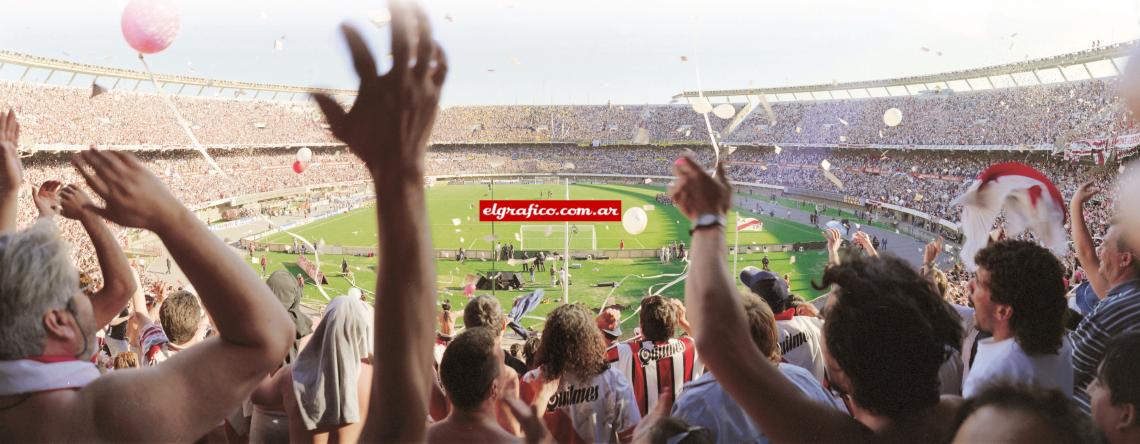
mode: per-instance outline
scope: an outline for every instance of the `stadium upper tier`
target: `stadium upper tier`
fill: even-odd
[[[1113,78],[981,91],[898,97],[773,103],[771,116],[762,110],[750,113],[730,132],[730,120],[710,116],[713,128],[725,143],[761,145],[815,146],[868,145],[891,147],[925,146],[946,149],[962,148],[1001,149],[1023,145],[1043,150],[1076,139],[1135,133],[1116,94],[1117,81]],[[433,134],[434,143],[534,143],[547,142],[648,144],[709,142],[703,119],[687,105],[669,105],[523,106],[465,106],[442,109]],[[0,81],[0,106],[18,109],[25,129],[23,145],[43,150],[73,149],[90,145],[158,145],[166,147],[187,147],[188,139],[159,95],[114,90],[91,97],[91,89]],[[201,142],[210,146],[243,145],[311,145],[336,144],[315,107],[308,103],[178,96],[173,99]],[[887,128],[882,121],[883,112],[892,107],[902,110],[902,125]]]

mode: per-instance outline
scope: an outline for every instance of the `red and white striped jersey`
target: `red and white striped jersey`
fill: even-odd
[[[666,388],[671,389],[675,399],[680,396],[684,385],[700,376],[703,372],[703,367],[698,358],[694,342],[691,337],[684,337],[679,339],[673,338],[663,342],[641,341],[617,344],[607,351],[607,359],[628,378],[632,386],[642,417],[655,406],[659,395]]]

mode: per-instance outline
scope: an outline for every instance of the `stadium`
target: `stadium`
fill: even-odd
[[[1140,144],[1140,131],[1126,98],[1128,56],[1139,41],[1125,41],[1080,51],[971,69],[877,80],[715,90],[680,89],[657,104],[529,105],[451,105],[440,108],[428,139],[422,181],[434,285],[437,378],[447,343],[470,322],[459,315],[475,296],[491,295],[509,315],[502,348],[528,348],[565,304],[585,306],[611,344],[644,341],[646,303],[659,295],[688,307],[688,279],[697,267],[694,224],[677,198],[675,160],[686,157],[707,173],[722,165],[732,188],[720,254],[736,293],[758,293],[739,273],[752,267],[777,275],[796,304],[768,309],[776,322],[825,308],[844,284],[830,273],[839,253],[877,257],[882,253],[932,276],[943,305],[974,310],[974,259],[959,256],[978,238],[962,204],[993,165],[1015,163],[1029,167],[1057,189],[1061,223],[1023,224],[1011,206],[984,227],[994,245],[1005,241],[1005,229],[1030,226],[1030,233],[1009,236],[1052,248],[1049,229],[1062,230],[1063,252],[1056,256],[1069,307],[1077,308],[1078,293],[1096,288],[1085,245],[1067,236],[1077,216],[1098,247],[1120,223],[1118,208],[1128,190],[1117,183]],[[406,258],[387,256],[380,242],[387,203],[374,186],[375,164],[362,161],[311,97],[322,94],[351,110],[359,91],[200,77],[97,65],[0,49],[0,108],[17,113],[23,183],[18,192],[17,227],[35,227],[46,210],[31,203],[50,181],[76,185],[92,182],[71,159],[85,150],[130,153],[263,281],[283,270],[302,290],[294,315],[320,325],[336,300],[361,299],[380,310],[383,267]],[[111,232],[136,276],[139,293],[149,303],[183,291],[200,292],[202,276],[182,270],[185,252],[171,247],[164,234],[111,223]],[[619,201],[621,221],[488,221],[483,201]],[[85,222],[62,217],[56,222],[84,286],[94,293],[105,286],[107,258]],[[1090,180],[1103,194],[1072,214],[1065,208]],[[670,365],[693,367],[699,345],[687,334],[690,355]],[[642,417],[657,398],[635,387]],[[794,338],[778,337],[785,364],[793,358]],[[553,410],[575,396],[559,391],[550,401]],[[977,335],[973,315],[961,319]],[[907,285],[895,280],[875,291]],[[625,363],[615,350],[609,365]],[[956,359],[966,356],[959,336]],[[1042,186],[1031,197],[1036,209]],[[1074,310],[1088,319],[1097,312]]]

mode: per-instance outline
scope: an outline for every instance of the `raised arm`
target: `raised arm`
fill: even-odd
[[[704,228],[694,232],[692,238],[690,269],[685,288],[685,302],[701,358],[723,386],[773,442],[833,442],[867,440],[869,431],[849,416],[808,399],[785,380],[782,374],[757,348],[750,339],[742,302],[738,297],[727,263],[727,247],[723,228]],[[681,211],[691,219],[703,214],[725,215],[731,203],[731,188],[721,166],[715,179],[704,172],[688,158],[681,158],[673,168],[678,178],[673,193],[674,200]],[[812,418],[812,427],[806,429],[801,426],[803,418]]]
[[[1081,185],[1072,198],[1070,204],[1070,213],[1071,235],[1074,245],[1074,252],[1085,272],[1093,290],[1098,296],[1103,298],[1111,288],[1108,280],[1099,273],[1100,264],[1092,237],[1084,218],[1084,206],[1091,198],[1100,193],[1101,189],[1097,188],[1092,180]]]
[[[23,180],[22,171],[22,164],[17,153],[19,133],[19,125],[14,111],[10,110],[0,114],[0,236],[17,230],[18,203],[17,201],[19,190]]]
[[[219,334],[176,355],[159,366],[139,371],[116,373],[98,380],[79,392],[80,400],[72,418],[89,418],[94,435],[86,439],[113,441],[148,441],[155,442],[194,441],[214,427],[249,395],[264,375],[277,366],[286,354],[293,338],[291,322],[276,298],[247,265],[174,198],[160,180],[147,170],[131,155],[120,152],[87,151],[72,158],[89,186],[107,203],[105,208],[89,206],[88,210],[123,226],[147,229],[156,233],[198,291],[203,304],[213,318]],[[190,402],[175,402],[171,400],[194,400]]]
[[[100,217],[89,209],[95,206],[89,196],[77,186],[68,185],[59,190],[59,199],[62,217],[80,221],[93,244],[103,277],[104,286],[90,298],[97,326],[105,326],[120,312],[138,288],[138,284],[131,270],[127,259],[111,231]]]
[[[380,76],[371,52],[359,33],[347,25],[342,27],[353,57],[355,69],[361,80],[358,95],[349,114],[328,96],[315,95],[335,137],[343,141],[370,169],[376,190],[380,249],[375,317],[375,355],[400,357],[396,359],[378,359],[374,368],[372,399],[361,440],[367,442],[422,442],[425,438],[428,401],[432,378],[433,321],[436,280],[426,210],[423,177],[428,138],[438,110],[439,94],[446,75],[447,64],[442,51],[433,39],[427,17],[418,6],[394,0],[390,3],[392,38],[392,70]]]

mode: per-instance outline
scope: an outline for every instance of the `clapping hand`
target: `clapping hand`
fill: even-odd
[[[33,190],[32,199],[39,212],[41,218],[51,218],[59,213],[60,205],[60,197],[58,193],[61,186],[61,182],[54,180],[45,181],[39,188]]]
[[[368,46],[358,31],[349,25],[342,26],[360,81],[358,95],[350,111],[346,113],[340,104],[327,95],[317,93],[314,97],[324,114],[334,136],[348,145],[352,152],[367,164],[375,181],[393,185],[414,184],[422,188],[423,161],[432,127],[437,113],[441,90],[448,68],[444,52],[433,39],[427,17],[419,6],[396,1],[390,3],[393,69],[381,76]]]
[[[857,231],[854,236],[854,242],[861,246],[868,255],[872,257],[877,257],[878,255],[877,251],[874,247],[869,235],[861,231]]]
[[[144,229],[157,232],[177,224],[179,212],[185,210],[162,182],[152,173],[142,166],[134,156],[125,152],[88,150],[74,155],[72,161],[91,189],[105,201],[106,206],[101,208],[88,203],[84,206],[102,217],[123,226]]]
[[[22,174],[23,168],[18,153],[18,143],[20,128],[14,111],[10,110],[5,113],[0,113],[0,194],[8,192],[14,193],[21,186],[23,178]]]
[[[931,241],[925,246],[923,258],[923,263],[926,264],[933,265],[938,256],[943,250],[944,239],[941,235],[936,239]]]
[[[65,186],[59,192],[62,216],[69,219],[78,220],[87,215],[94,214],[89,210],[95,206],[92,200],[81,188],[73,184]]]

